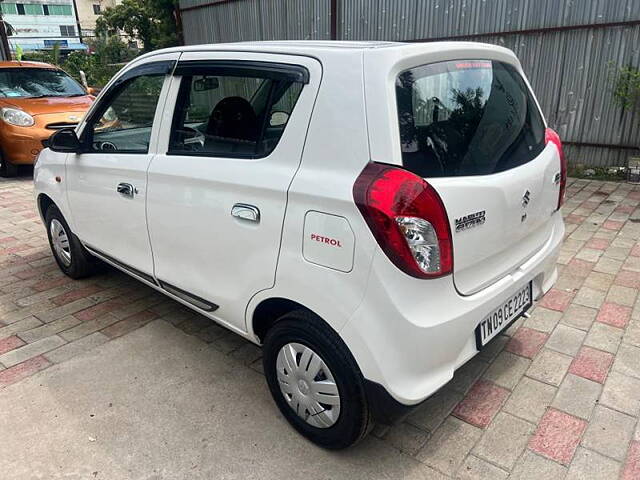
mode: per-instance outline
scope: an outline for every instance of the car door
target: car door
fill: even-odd
[[[149,232],[154,255],[156,277],[163,288],[238,331],[246,331],[244,316],[247,303],[256,292],[273,286],[287,199],[287,189],[300,163],[305,137],[321,75],[320,63],[308,57],[243,52],[241,56],[233,52],[185,52],[177,65],[169,96],[176,99],[172,115],[165,113],[158,155],[153,158],[148,174],[148,213]]]
[[[88,248],[147,280],[152,281],[153,263],[147,230],[145,206],[147,190],[146,175],[150,160],[154,153],[162,107],[170,81],[170,75],[179,53],[157,56],[141,64],[135,64],[112,82],[88,115],[86,121],[81,127],[80,140],[82,144],[82,153],[68,155],[67,164],[67,189],[71,207],[75,230],[82,241]]]

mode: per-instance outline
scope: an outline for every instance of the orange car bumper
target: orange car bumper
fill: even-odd
[[[35,123],[33,126],[29,127],[14,126],[0,120],[0,149],[4,157],[8,162],[18,165],[33,164],[37,156],[43,148],[42,141],[48,139],[57,129],[47,128],[47,125],[64,125],[75,126],[69,122],[69,116],[74,115],[80,118],[84,113],[71,112],[73,113],[67,113],[38,115],[34,117]]]

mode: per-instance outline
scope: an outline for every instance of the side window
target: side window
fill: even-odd
[[[169,149],[169,154],[183,154],[252,158],[264,157],[273,151],[282,135],[292,111],[303,87],[302,83],[287,79],[279,79],[268,76],[261,77],[258,71],[251,75],[233,74],[220,74],[219,70],[213,75],[183,75],[175,110]]]
[[[112,151],[119,151],[125,153],[147,153],[156,109],[164,79],[164,75],[155,75],[151,76],[138,76],[126,82],[118,88],[114,95],[107,99],[93,117],[92,121],[86,127],[85,147],[87,152]]]

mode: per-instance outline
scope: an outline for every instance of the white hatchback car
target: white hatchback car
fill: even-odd
[[[561,214],[567,171],[558,135],[548,128],[519,62],[510,50],[490,45],[458,42],[413,44],[299,41],[204,45],[156,51],[134,60],[111,81],[77,128],[58,131],[40,156],[35,172],[37,201],[57,264],[74,279],[91,274],[99,258],[263,347],[264,371],[274,400],[291,425],[314,442],[328,448],[344,448],[363,438],[374,422],[392,423],[446,384],[458,369],[532,305],[557,280],[556,260],[565,230]]]

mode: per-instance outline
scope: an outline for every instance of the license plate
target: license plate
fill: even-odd
[[[502,331],[509,327],[511,323],[523,314],[532,304],[532,284],[530,281],[528,284],[506,300],[503,304],[484,318],[476,328],[476,345],[479,350]]]

